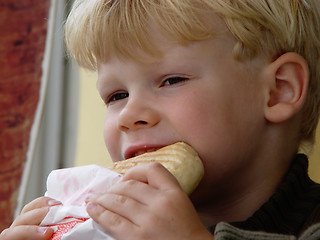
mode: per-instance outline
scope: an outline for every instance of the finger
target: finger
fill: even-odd
[[[132,222],[136,222],[132,219],[139,219],[139,218],[142,214],[140,213],[148,211],[147,210],[148,206],[145,204],[135,200],[134,198],[129,197],[125,195],[116,194],[112,193],[106,193],[91,201],[92,203],[96,203],[97,204],[106,210],[110,211],[119,215],[127,219]],[[137,194],[140,195],[142,194]]]
[[[47,214],[50,208],[51,207],[46,206],[45,207],[39,208],[34,209],[26,212],[18,216],[12,224],[11,227],[15,227],[21,225],[39,225]]]
[[[91,202],[87,205],[87,211],[91,218],[96,222],[109,234],[118,239],[119,232],[120,233],[125,232],[132,232],[139,228],[135,224],[126,218],[114,212],[110,211],[106,209],[97,203]]]
[[[131,198],[140,203],[146,205],[149,201],[149,199],[153,199],[158,192],[159,190],[148,184],[137,180],[131,179],[132,180],[127,180],[121,181],[115,184],[111,187],[109,188],[108,193],[111,193]],[[103,197],[103,195],[100,196]]]
[[[50,239],[54,231],[50,228],[33,226],[18,226],[16,227],[12,227],[3,231],[0,235],[0,239],[3,240],[46,240]]]
[[[166,194],[174,193],[172,194],[183,192],[179,184],[173,175],[159,163],[149,164],[138,166],[133,168],[125,175],[121,181],[111,187],[108,192],[128,197],[133,199],[136,201],[149,206],[155,203],[155,199],[161,200]]]
[[[21,212],[22,214],[37,208],[40,208],[49,206],[53,206],[57,205],[62,204],[61,202],[51,198],[47,197],[40,197],[36,199],[27,204],[22,210]]]
[[[159,163],[150,163],[152,164],[147,164],[138,166],[131,169],[125,174],[122,180],[122,181],[133,180],[144,182],[157,189],[164,190],[178,189],[177,188],[181,189],[179,184],[175,177],[163,166]]]

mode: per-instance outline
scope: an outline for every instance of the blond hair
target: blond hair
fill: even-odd
[[[209,15],[214,14],[222,18],[237,41],[233,50],[235,58],[241,61],[261,56],[266,56],[272,61],[285,52],[296,52],[305,58],[309,66],[310,80],[307,99],[303,111],[303,119],[300,132],[300,140],[313,142],[314,136],[320,113],[320,78],[318,70],[320,58],[320,21],[318,0],[182,0],[76,0],[66,22],[66,42],[70,52],[80,66],[93,70],[97,69],[97,63],[106,61],[111,54],[115,54],[120,57],[137,58],[139,50],[154,56],[160,54],[153,44],[152,35],[149,30],[151,23],[156,25],[163,34],[180,44],[184,44],[191,41],[198,41],[206,39],[217,34],[213,29],[214,23]]]

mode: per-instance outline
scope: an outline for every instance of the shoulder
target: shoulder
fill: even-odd
[[[298,239],[299,240],[316,240],[320,239],[320,223],[313,225],[308,228]]]
[[[251,239],[260,240],[268,240],[266,239],[275,240],[316,240],[320,239],[320,223],[310,226],[300,237],[296,237],[292,235],[280,234],[274,233],[270,233],[259,231],[253,231],[243,230],[235,227],[227,223],[221,222],[216,227],[214,236],[216,240],[253,240]]]

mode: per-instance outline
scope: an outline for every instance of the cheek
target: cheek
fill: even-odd
[[[232,134],[236,134],[234,121],[235,117],[235,113],[228,108],[228,98],[220,95],[218,93],[209,95],[203,94],[207,91],[203,91],[200,93],[194,92],[185,95],[185,99],[171,109],[172,118],[176,129],[185,141],[192,145],[200,155],[204,161],[210,161],[210,157],[218,154],[224,155],[230,151],[231,137]]]
[[[207,138],[211,137],[216,128],[217,122],[222,122],[218,120],[221,115],[218,111],[219,111],[217,104],[213,104],[213,102],[210,98],[204,97],[202,93],[198,92],[190,92],[182,97],[179,102],[171,103],[170,113],[172,117],[172,122],[174,122],[175,128],[185,139],[187,141],[191,144],[196,141],[198,142],[207,141]]]
[[[107,114],[105,118],[104,125],[103,133],[104,139],[105,144],[110,155],[112,159],[115,159],[117,146],[118,145],[119,137],[116,130],[117,129],[114,121],[110,121],[111,118],[112,120],[112,116],[110,119],[110,115]]]

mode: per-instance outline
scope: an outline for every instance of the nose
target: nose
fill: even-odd
[[[125,106],[120,113],[118,120],[119,129],[122,131],[135,130],[152,127],[158,124],[160,120],[160,117],[158,112],[155,108],[153,103],[145,98],[141,97],[131,98],[129,97],[127,102]]]

